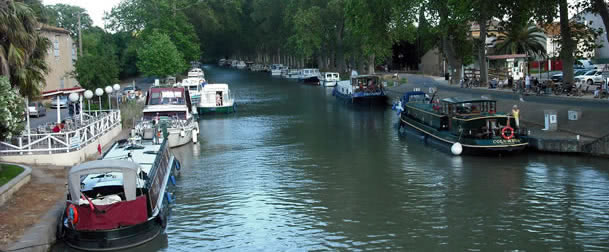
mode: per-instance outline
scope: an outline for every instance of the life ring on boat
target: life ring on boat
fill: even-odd
[[[74,226],[78,223],[79,219],[78,216],[78,212],[75,205],[74,204],[70,204],[66,210],[66,215],[67,217],[69,222]]]
[[[514,129],[508,125],[501,130],[501,134],[504,139],[509,140],[513,138],[514,136]],[[509,130],[510,134],[508,136],[505,132]]]

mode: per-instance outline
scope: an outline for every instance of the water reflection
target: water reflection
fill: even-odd
[[[240,251],[331,250],[420,250],[424,251],[505,250],[546,251],[551,250],[609,250],[609,174],[606,160],[571,156],[545,155],[534,153],[502,157],[453,156],[445,150],[424,144],[419,138],[398,134],[394,126],[397,121],[394,112],[384,108],[356,107],[336,101],[328,89],[308,86],[258,73],[249,73],[211,67],[206,69],[206,75],[211,82],[228,82],[237,98],[238,112],[231,115],[207,116],[200,121],[201,134],[199,144],[185,146],[173,151],[183,164],[176,192],[177,199],[167,230],[168,244],[157,249],[165,251],[236,250]]]

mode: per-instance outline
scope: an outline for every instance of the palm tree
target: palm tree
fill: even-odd
[[[51,44],[49,40],[39,34],[38,29],[39,25],[36,17],[34,13],[26,4],[10,0],[0,0],[0,75],[6,76],[9,80],[13,88],[18,88],[23,96],[35,97],[39,95],[44,85],[44,78],[48,71],[48,67],[45,61],[47,51]]]
[[[545,44],[546,46],[546,38],[544,32],[533,23],[525,24],[527,25],[514,27],[509,31],[504,34],[499,35],[497,41],[498,41],[497,48],[499,52],[515,54],[521,53],[531,56],[535,55],[542,56],[546,54]]]

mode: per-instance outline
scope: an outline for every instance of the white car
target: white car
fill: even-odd
[[[596,83],[602,83],[603,79],[602,72],[601,70],[591,70],[582,75],[578,76],[575,77],[575,82],[581,84],[585,84],[592,85]]]

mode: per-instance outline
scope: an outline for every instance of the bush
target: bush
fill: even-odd
[[[0,140],[3,140],[19,134],[22,132],[25,126],[25,104],[24,100],[11,86],[8,80],[5,76],[0,76]]]

